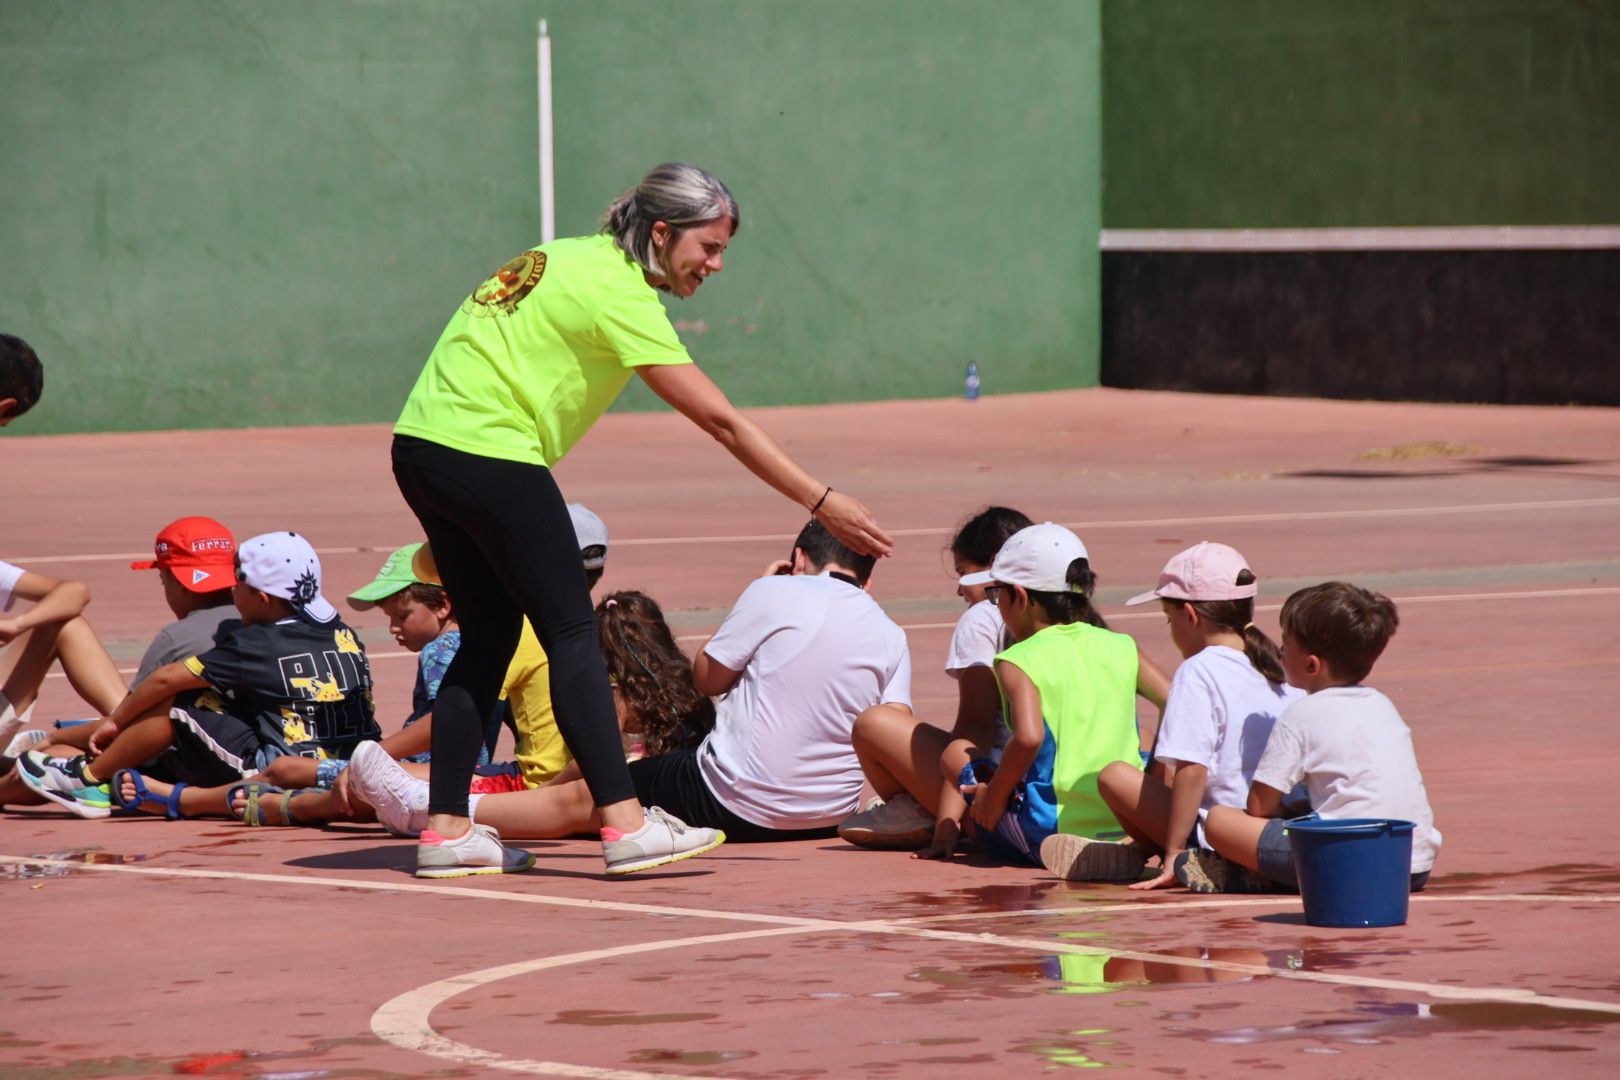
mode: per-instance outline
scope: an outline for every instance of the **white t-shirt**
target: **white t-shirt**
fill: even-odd
[[[969,606],[959,618],[951,639],[945,667],[946,673],[953,678],[960,678],[961,672],[972,667],[993,668],[995,656],[1005,648],[1005,624],[995,603],[987,600]]]
[[[1226,646],[1209,646],[1189,658],[1175,670],[1157,738],[1156,757],[1207,767],[1209,775],[1199,814],[1200,841],[1203,820],[1211,806],[1245,807],[1254,772],[1279,714],[1285,707],[1304,696],[1304,692],[1286,684],[1272,684],[1258,672],[1243,652]]]
[[[1377,690],[1359,685],[1328,688],[1311,694],[1289,706],[1277,721],[1254,775],[1255,781],[1285,792],[1303,779],[1314,811],[1326,818],[1389,818],[1414,822],[1412,873],[1431,870],[1441,843],[1416,759],[1410,731],[1391,701]]]
[[[21,577],[25,571],[21,568],[0,560],[0,612],[10,611],[15,600],[14,591]]]
[[[698,764],[708,788],[723,805],[743,819],[771,829],[809,829],[835,824],[856,810],[864,778],[851,743],[852,726],[860,711],[880,703],[910,704],[910,658],[905,636],[866,592],[846,582],[825,576],[767,576],[750,584],[704,650],[715,661],[742,674],[733,688],[718,701],[715,728],[699,747]]]

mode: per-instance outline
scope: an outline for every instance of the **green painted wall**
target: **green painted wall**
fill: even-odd
[[[1104,221],[1107,228],[1199,228],[1502,224],[1611,224],[1620,220],[1620,2],[1605,0],[1107,0],[1104,13],[1105,172]]]
[[[555,37],[559,233],[592,231],[601,206],[654,162],[679,157],[712,167],[735,189],[745,215],[724,275],[672,313],[694,353],[739,402],[754,404],[957,394],[967,360],[979,360],[987,393],[1096,383],[1101,36],[1097,0],[1028,0],[993,11],[959,0],[695,0],[691,3],[462,0],[0,0],[0,326],[33,342],[48,366],[43,402],[13,433],[389,421],[450,312],[471,287],[538,236],[533,23],[546,15]]]

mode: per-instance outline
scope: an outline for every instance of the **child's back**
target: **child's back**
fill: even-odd
[[[1354,685],[1322,688],[1289,706],[1278,721],[1253,776],[1256,782],[1284,792],[1303,780],[1314,812],[1326,818],[1390,818],[1414,822],[1412,873],[1431,870],[1442,839],[1434,820],[1409,729],[1390,699],[1370,686]]]
[[[1138,653],[1134,638],[1080,622],[1049,626],[1003,651],[996,659],[1018,666],[1037,687],[1052,753],[1050,780],[1038,775],[1045,748],[1027,778],[1036,796],[1055,799],[1057,810],[1056,831],[1092,837],[1119,831],[1119,824],[1097,792],[1096,775],[1110,762],[1137,756],[1136,702]],[[1051,794],[1039,791],[1045,785]]]
[[[1174,674],[1155,752],[1157,757],[1208,765],[1208,779],[1200,809],[1218,806],[1244,807],[1252,779],[1278,715],[1305,693],[1284,683],[1273,683],[1259,672],[1244,652],[1226,645],[1208,646],[1183,661]]]

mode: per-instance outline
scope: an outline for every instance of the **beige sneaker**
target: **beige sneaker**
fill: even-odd
[[[873,800],[867,808],[848,817],[838,828],[838,835],[847,842],[862,847],[885,850],[919,850],[931,842],[935,827],[935,818],[910,793],[902,792],[885,801]]]
[[[1062,880],[1107,883],[1129,883],[1139,879],[1147,860],[1142,851],[1134,845],[1093,840],[1075,835],[1053,834],[1042,841],[1039,852],[1042,865]]]

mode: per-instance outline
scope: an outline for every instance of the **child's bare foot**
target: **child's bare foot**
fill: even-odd
[[[174,820],[190,816],[191,812],[182,805],[182,793],[190,786],[184,783],[170,784],[147,778],[134,769],[122,769],[115,773],[110,784],[113,800],[120,809],[162,816]]]

